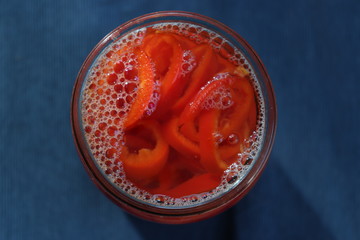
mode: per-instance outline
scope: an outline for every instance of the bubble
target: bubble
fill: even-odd
[[[155,201],[158,203],[163,204],[165,201],[165,197],[161,195],[159,195],[155,197]]]
[[[120,170],[121,169],[117,166],[114,166],[112,170],[113,170],[114,173],[118,173]]]
[[[124,75],[125,79],[130,80],[136,80],[137,76],[138,76],[138,72],[137,69],[133,68],[127,68],[124,73]]]
[[[111,110],[110,115],[113,117],[117,116],[117,111],[115,110]]]
[[[100,104],[105,105],[106,104],[106,100],[105,99],[101,99],[100,102]]]
[[[252,158],[254,157],[249,156],[247,157],[242,160],[242,164],[245,165],[250,165],[254,159]]]
[[[118,115],[121,119],[122,118],[126,115],[126,111],[119,111]],[[120,122],[121,122],[121,121],[120,120]]]
[[[114,68],[114,72],[118,74],[123,73],[125,69],[125,66],[123,62],[120,61],[116,63],[113,68]]]
[[[89,87],[90,90],[94,90],[96,87],[96,85],[92,83]]]
[[[126,98],[126,103],[130,104],[133,100],[133,97],[129,95],[127,95]]]
[[[224,137],[221,133],[217,132],[213,134],[216,144],[219,145],[224,141]]]
[[[111,146],[112,146],[116,147],[118,144],[118,140],[115,138],[111,138],[109,142]]]
[[[100,87],[97,91],[98,96],[99,95],[102,95],[104,92],[105,91],[101,88]]]
[[[93,125],[95,122],[95,117],[91,115],[87,118],[88,123],[91,125]]]
[[[94,109],[98,108],[97,107],[97,105],[98,104],[95,103],[91,104],[91,108]]]
[[[118,76],[116,74],[112,73],[113,74],[109,74],[107,77],[107,82],[109,85],[113,85],[115,84],[117,79],[118,79]]]
[[[207,97],[204,102],[203,107],[205,109],[219,109],[224,110],[232,106],[233,104],[232,96],[230,90],[223,86],[219,87],[219,88],[212,92],[212,94]]]
[[[104,55],[109,58],[110,58],[114,52],[111,50]]]
[[[97,83],[100,87],[101,86],[106,82],[102,79],[101,79],[100,80],[99,79]]]
[[[84,129],[86,133],[90,133],[92,129],[91,128],[90,126],[86,126]]]
[[[126,82],[125,87],[125,91],[127,94],[131,94],[135,92],[137,89],[137,84],[133,82]]]
[[[233,103],[231,96],[221,96],[221,104],[219,105],[223,106],[224,110],[225,109],[231,106]]]
[[[116,99],[116,107],[120,109],[124,108],[125,104],[125,100],[121,98],[120,97],[117,101]]]
[[[226,181],[228,184],[232,184],[236,182],[238,178],[238,173],[236,172],[231,171],[233,172],[229,172],[226,177]]]
[[[239,142],[239,138],[237,134],[233,133],[229,135],[226,140],[228,144],[233,145],[237,144]]]
[[[114,126],[110,126],[107,130],[108,135],[111,136],[115,136],[116,133],[118,129]]]
[[[115,155],[117,151],[115,148],[109,148],[111,149],[107,149],[105,155],[107,158],[114,158]]]
[[[124,88],[122,84],[118,84],[114,86],[114,89],[116,93],[122,93],[123,89]]]
[[[114,124],[118,125],[117,126],[121,124],[121,119],[119,118],[115,118],[114,120]]]
[[[101,122],[101,124],[100,122],[98,126],[99,130],[103,130],[101,131],[105,130],[106,126],[107,128],[107,124],[105,122]]]

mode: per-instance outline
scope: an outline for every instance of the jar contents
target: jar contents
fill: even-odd
[[[259,151],[264,129],[264,105],[259,85],[251,67],[240,51],[219,35],[203,27],[185,23],[162,23],[135,30],[113,41],[98,57],[89,71],[83,86],[80,106],[84,134],[93,158],[109,181],[131,197],[156,205],[171,206],[185,206],[206,201],[222,194],[237,185],[250,169]]]

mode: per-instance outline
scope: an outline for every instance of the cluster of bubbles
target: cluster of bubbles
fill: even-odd
[[[160,98],[160,82],[159,80],[155,80],[154,88],[153,93],[150,100],[148,105],[144,111],[146,116],[150,116],[156,109],[157,104]]]
[[[147,29],[141,28],[118,39],[108,46],[98,58],[88,74],[82,91],[82,118],[85,136],[94,159],[110,181],[122,191],[135,198],[156,206],[171,206],[175,207],[190,206],[201,203],[220,196],[230,189],[234,188],[247,174],[253,165],[261,147],[265,122],[264,115],[264,102],[259,84],[249,64],[239,50],[234,49],[234,55],[227,60],[246,69],[249,73],[250,79],[255,90],[258,108],[257,129],[242,145],[250,147],[244,149],[238,154],[237,159],[224,173],[220,185],[209,192],[191,195],[179,198],[175,198],[158,194],[154,195],[138,188],[126,178],[120,159],[120,155],[123,144],[123,120],[128,112],[132,102],[135,98],[139,82],[137,75],[137,60],[133,54],[121,52],[125,47],[140,45]],[[198,43],[208,42],[216,51],[220,51],[222,45],[228,42],[216,33],[202,27],[186,23],[170,23],[166,24],[155,24],[152,28],[175,33],[189,38]],[[232,105],[231,94],[226,88],[219,88],[212,96],[205,101],[204,107],[224,109]],[[196,66],[195,59],[191,51],[186,51],[183,57],[186,62],[182,67],[184,75],[189,72]],[[149,116],[155,110],[159,97],[160,83],[156,82],[155,91],[145,113]]]
[[[233,102],[231,93],[229,88],[228,88],[224,86],[220,86],[220,87],[214,90],[211,94],[207,96],[203,103],[202,109],[217,109],[224,110],[232,106],[234,102]],[[229,73],[222,73],[215,75],[212,80],[208,81],[208,83],[204,86],[201,88],[203,89],[210,84],[221,79],[228,77]]]
[[[195,58],[194,56],[190,50],[186,50],[183,55],[182,62],[181,70],[183,71],[180,73],[184,76],[189,73],[195,68],[196,64]]]
[[[222,87],[217,88],[214,92],[206,98],[203,104],[202,109],[219,109],[224,110],[232,106],[233,104],[233,102],[231,94],[229,89],[225,87],[221,86]]]
[[[122,172],[119,159],[120,153],[123,143],[123,119],[128,114],[131,104],[137,96],[137,90],[139,85],[138,72],[138,63],[134,54],[130,52],[122,52],[123,45],[127,43],[122,41],[123,44],[119,43],[115,44],[107,51],[100,56],[96,63],[88,74],[83,90],[82,101],[82,117],[86,139],[94,157],[99,165],[106,174]],[[133,39],[137,36],[133,34],[127,39]],[[156,102],[156,96],[152,99]]]

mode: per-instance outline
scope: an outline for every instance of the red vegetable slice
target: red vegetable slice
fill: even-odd
[[[234,102],[231,108],[225,110],[222,118],[220,124],[219,130],[223,136],[228,136],[235,131],[239,130],[239,129],[247,120],[250,109],[255,100],[254,95],[253,88],[248,79],[246,78],[242,78],[236,77],[236,81],[234,81],[232,86],[231,93]]]
[[[209,173],[205,174],[203,174],[195,176],[174,188],[164,193],[167,195],[171,197],[177,198],[193,194],[207,192],[217,187],[220,183],[220,177],[217,176]]]
[[[200,45],[192,51],[195,56],[196,60],[198,64],[194,71],[192,73],[190,79],[189,84],[186,88],[184,93],[177,101],[172,108],[175,112],[180,112],[188,103],[191,99],[197,92],[207,81],[211,79],[214,74],[216,73],[217,69],[216,55],[211,47],[207,45]]]
[[[180,128],[180,132],[187,138],[194,142],[199,142],[199,140],[198,125],[195,120],[193,121],[188,121],[183,124]]]
[[[182,124],[189,121],[193,121],[197,116],[203,109],[204,103],[210,98],[208,97],[212,97],[214,92],[219,89],[219,88],[224,87],[229,89],[230,87],[233,83],[235,79],[231,76],[229,75],[225,77],[218,80],[214,80],[205,85],[195,96],[192,101],[188,104],[182,112],[179,119],[179,123]]]
[[[221,156],[218,150],[218,146],[217,137],[215,133],[218,131],[218,122],[220,114],[220,110],[216,109],[210,109],[212,110],[205,111],[200,115],[199,120],[199,132],[201,140],[200,143],[200,160],[205,169],[212,173],[216,173],[217,174],[223,172],[229,166],[226,162],[222,160]]]
[[[147,55],[151,58],[154,63],[156,70],[156,74],[160,77],[164,75],[167,71],[169,67],[171,58],[173,54],[174,49],[173,48],[174,39],[167,34],[154,32],[149,34],[145,37],[143,42],[142,47]]]
[[[149,103],[152,97],[155,86],[154,77],[155,77],[154,72],[153,66],[152,66],[150,58],[145,54],[145,52],[139,49],[135,49],[135,53],[137,58],[138,64],[138,69],[139,83],[137,93],[135,98],[132,103],[129,111],[124,122],[124,127],[127,128],[131,127],[140,119],[141,119],[148,106]]]
[[[153,149],[145,148],[141,148],[136,152],[132,153],[126,145],[123,147],[121,157],[126,175],[130,179],[134,181],[139,181],[151,178],[155,176],[159,173],[166,163],[168,155],[169,149],[168,145],[161,133],[160,126],[156,121],[147,120],[138,122],[137,126],[143,127],[151,131],[155,140],[155,146]]]
[[[163,128],[163,132],[164,136],[169,144],[176,150],[180,153],[192,157],[199,156],[200,149],[198,144],[192,141],[186,137],[180,132],[180,128],[178,119],[177,117],[173,117],[164,124]]]
[[[171,34],[170,32],[170,35],[177,39],[177,40],[180,44],[183,49],[187,49],[187,50],[195,48],[198,45],[193,41],[192,41],[189,39],[183,36],[182,36],[175,34]]]
[[[193,159],[187,159],[183,156],[177,153],[173,154],[170,153],[168,161],[166,165],[157,177],[158,186],[150,191],[155,194],[161,194],[189,179],[194,176],[195,173],[201,174],[205,172],[201,165],[198,161],[193,161]]]

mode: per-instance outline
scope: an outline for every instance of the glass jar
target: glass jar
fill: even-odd
[[[267,162],[273,144],[276,127],[276,106],[274,94],[270,79],[260,59],[253,49],[242,37],[225,25],[211,18],[194,13],[175,11],[165,11],[152,13],[133,19],[118,27],[101,40],[90,53],[83,64],[77,77],[73,91],[71,106],[71,121],[74,139],[79,155],[86,170],[97,187],[116,204],[130,213],[144,219],[162,223],[177,224],[193,222],[208,218],[220,213],[237,203],[254,185],[259,178]],[[96,159],[85,136],[85,131],[82,119],[82,96],[89,73],[101,55],[111,46],[127,34],[142,28],[163,24],[164,29],[174,23],[177,29],[185,26],[193,34],[201,29],[207,30],[206,36],[212,39],[212,43],[222,51],[237,55],[240,64],[246,68],[256,84],[258,107],[258,126],[261,130],[256,143],[256,152],[249,155],[246,162],[241,166],[230,171],[240,171],[236,177],[229,180],[230,185],[223,191],[216,189],[214,195],[208,199],[195,200],[187,199],[188,203],[183,205],[175,204],[165,204],[160,201],[147,201],[146,198],[133,195],[112,181]]]

